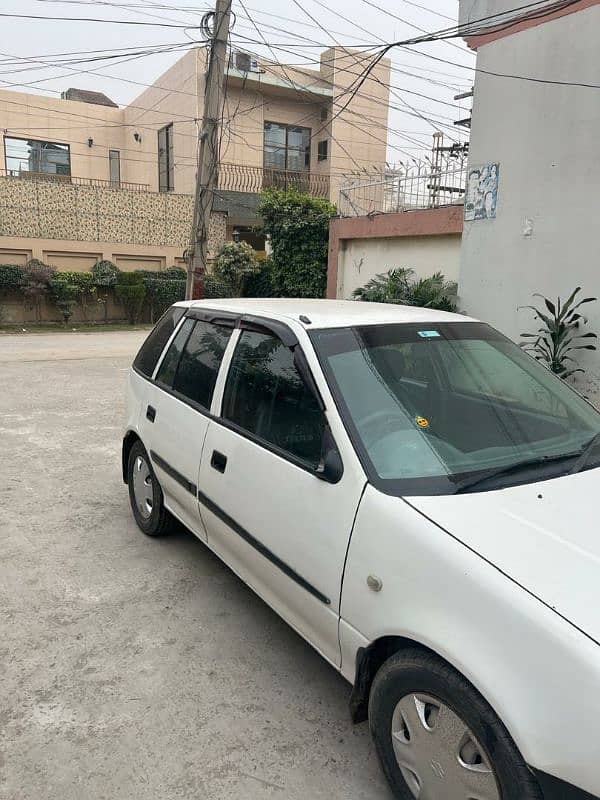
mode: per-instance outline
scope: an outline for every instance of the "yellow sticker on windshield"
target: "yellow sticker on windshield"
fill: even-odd
[[[429,421],[425,418],[421,416],[417,416],[415,419],[416,424],[421,428],[425,428],[429,427]]]

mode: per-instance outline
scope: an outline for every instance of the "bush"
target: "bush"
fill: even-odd
[[[150,298],[151,312],[151,321],[153,322],[168,308],[174,303],[179,301],[185,299],[186,281],[179,279],[164,279],[155,277],[153,278],[144,278],[144,283],[146,294]]]
[[[258,272],[259,267],[254,250],[247,242],[227,242],[222,245],[214,261],[212,272],[215,280],[228,287],[230,296],[241,297],[244,293],[245,284],[248,278]]]
[[[442,273],[438,272],[427,278],[414,280],[414,270],[407,268],[398,268],[377,275],[364,286],[354,290],[353,295],[356,300],[385,303],[395,303],[447,311],[456,311],[456,305],[450,298],[456,294],[456,283],[446,280]]]
[[[260,195],[258,210],[263,219],[263,232],[269,236],[272,250],[271,265],[274,291],[280,296],[307,297],[323,297],[326,289],[329,221],[336,213],[336,209],[329,201],[291,190],[268,189]]]
[[[249,297],[273,297],[277,294],[274,286],[273,265],[272,258],[259,259],[258,270],[248,277],[245,283],[244,290],[244,296]]]
[[[17,265],[8,264],[6,265],[0,265],[0,294],[8,294],[12,292],[18,291],[22,288],[24,280],[24,267]]]
[[[119,270],[114,263],[109,260],[101,260],[94,264],[91,271],[92,279],[95,286],[106,288],[114,287],[116,285],[119,272]]]
[[[41,308],[44,297],[49,293],[51,281],[55,274],[56,270],[37,259],[31,259],[26,265],[23,270],[23,278],[22,289],[25,299],[30,302],[35,311],[35,317],[37,322],[41,322]]]
[[[186,281],[187,277],[187,270],[184,268],[176,266],[172,266],[168,268],[162,273],[158,273],[166,279],[171,280],[181,280]]]
[[[71,280],[71,277],[79,273],[57,272],[50,281],[50,293],[54,300],[56,306],[63,318],[63,324],[66,327],[73,313],[74,308],[77,303],[80,290],[79,286]]]
[[[77,272],[61,271],[55,273],[55,280],[59,279],[65,281],[75,289],[75,298],[82,310],[83,319],[87,322],[89,319],[89,314],[90,302],[97,302],[97,289],[95,283],[94,275],[90,272]]]
[[[144,276],[138,272],[119,272],[117,282],[115,286],[116,295],[123,306],[129,323],[133,325],[138,322],[146,294],[146,288],[144,284]]]

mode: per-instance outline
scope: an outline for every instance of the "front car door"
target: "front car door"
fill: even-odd
[[[317,397],[299,372],[294,359],[294,347],[301,347],[292,331],[280,339],[281,325],[257,324],[242,320],[231,344],[235,346],[223,388],[222,403],[213,404],[214,417],[208,426],[198,484],[201,513],[207,529],[209,545],[251,586],[332,663],[340,665],[338,629],[341,584],[346,553],[356,511],[366,480],[347,439],[323,378],[314,371],[316,360],[311,348],[306,364],[313,360],[313,379],[318,387]],[[335,484],[318,477],[324,440],[337,442],[345,469]],[[312,347],[305,335],[305,347]]]

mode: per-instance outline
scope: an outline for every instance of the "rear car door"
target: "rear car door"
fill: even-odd
[[[324,452],[336,447],[328,420],[334,412],[329,394],[316,394],[306,381],[306,370],[299,371],[294,358],[294,337],[285,336],[285,343],[274,329],[241,321],[241,329],[235,332],[235,346],[224,387],[221,414],[209,424],[201,463],[198,496],[210,546],[251,586],[332,663],[340,665],[338,634],[341,584],[347,545],[365,481],[363,474],[342,451],[343,473],[334,484],[319,477]]]
[[[148,402],[140,417],[140,431],[165,497],[165,504],[172,513],[202,538],[206,539],[196,499],[198,474],[202,449],[209,422],[208,414],[221,362],[233,329],[233,323],[223,319],[221,324],[216,324],[194,309],[190,310],[180,324],[155,372],[153,384],[148,393]]]

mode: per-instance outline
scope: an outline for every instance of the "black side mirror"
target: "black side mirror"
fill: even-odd
[[[330,430],[328,426],[324,429],[322,455],[321,460],[315,472],[316,476],[322,480],[334,484],[338,482],[342,478],[344,469],[342,460]]]

